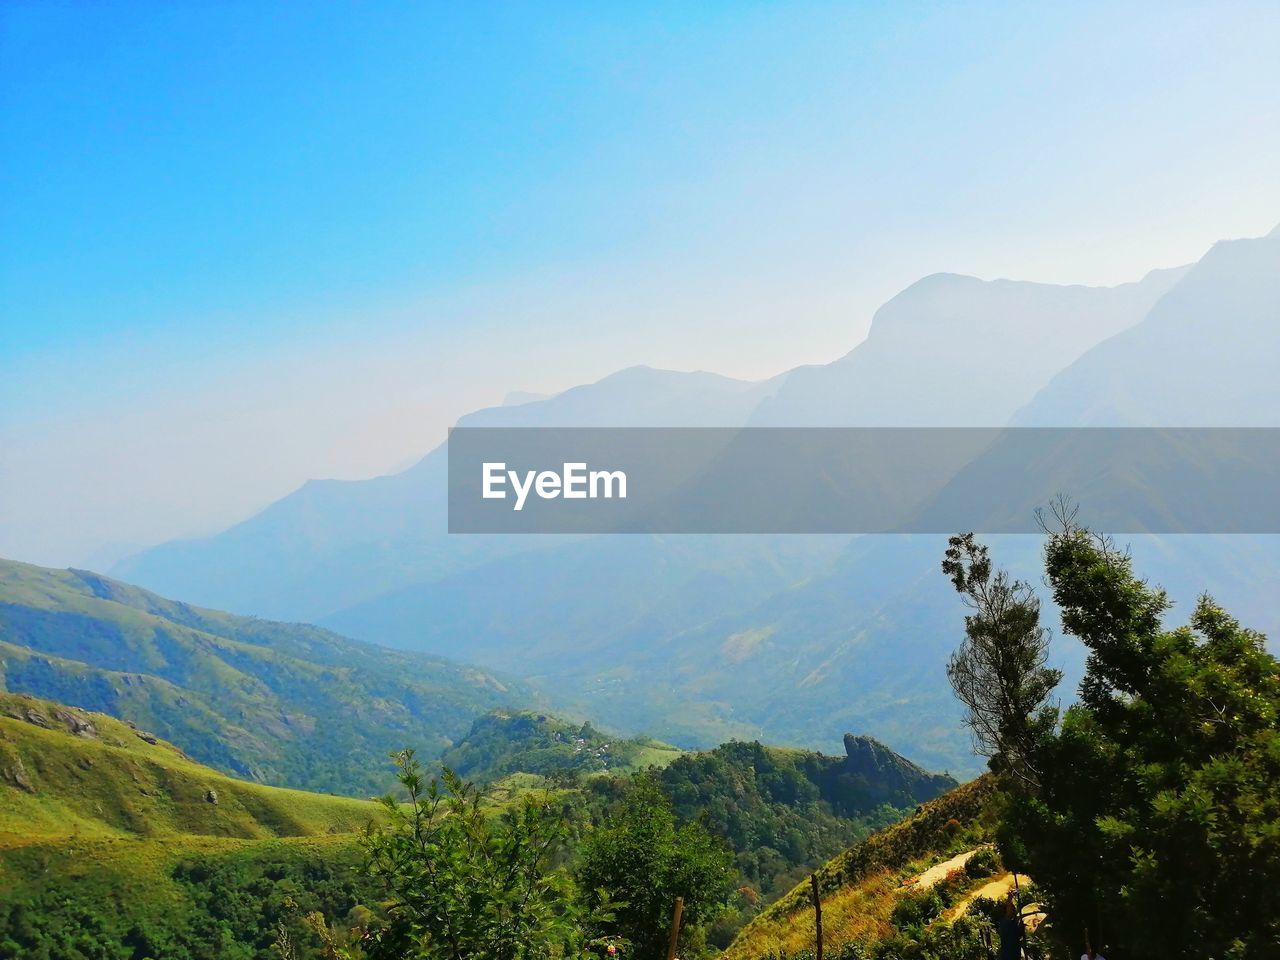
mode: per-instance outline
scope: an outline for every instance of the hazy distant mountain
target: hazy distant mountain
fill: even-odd
[[[961,636],[961,608],[938,568],[946,537],[860,537],[827,573],[716,622],[704,624],[671,646],[691,660],[683,669],[712,678],[699,684],[698,694],[712,701],[732,700],[734,718],[765,730],[776,740],[799,740],[818,730],[860,729],[906,749],[915,757],[937,766],[964,748],[958,710],[947,688],[941,664]],[[1280,237],[1220,243],[1157,301],[1141,323],[1099,344],[1057,375],[1015,419],[1025,425],[1280,425],[1280,391],[1274,371],[1280,368]],[[1274,584],[1280,580],[1280,536],[1144,536],[1128,537],[1139,573],[1166,587],[1177,602],[1173,620],[1184,620],[1199,593],[1206,590],[1246,623],[1280,641],[1280,613],[1274,604]],[[1040,581],[1039,537],[989,537],[996,560],[1035,585]],[[1059,693],[1071,697],[1083,654],[1071,637],[1055,640],[1055,657],[1068,673]],[[954,487],[938,494],[941,511],[956,515]],[[1024,466],[1049,476],[1066,468],[1049,462]],[[717,651],[734,665],[719,672],[709,666]],[[1087,523],[1089,519],[1088,489],[1075,491]],[[982,472],[983,459],[967,470]]]
[[[468,658],[538,676],[551,690],[580,693],[582,709],[611,723],[654,731],[689,746],[728,736],[769,736],[816,747],[829,745],[843,729],[870,732],[937,766],[953,765],[967,750],[948,691],[937,684],[937,667],[953,636],[911,636],[911,657],[850,640],[885,627],[880,611],[901,595],[911,615],[895,614],[899,622],[920,623],[915,603],[936,562],[931,545],[922,569],[918,549],[880,560],[868,577],[853,571],[844,580],[829,561],[841,548],[842,538],[605,537],[497,559],[434,581],[408,585],[325,618],[324,623],[354,635],[435,652],[465,650]],[[971,389],[975,369],[987,422],[1002,422],[1058,369],[1098,341],[1136,322],[1185,271],[1156,271],[1141,282],[1108,289],[1043,285],[939,275],[914,285],[879,311],[867,341],[827,367],[802,368],[764,387],[750,423],[968,423],[974,409],[954,400]],[[955,604],[942,592],[938,622],[955,615]],[[607,423],[610,412],[594,409],[589,423]],[[777,611],[776,619],[749,616],[761,607]],[[848,589],[850,578],[872,589]],[[805,599],[788,611],[793,596]]]
[[[728,614],[817,573],[840,553],[845,537],[745,537],[617,535],[567,541],[545,549],[503,557],[438,580],[402,588],[324,619],[325,626],[400,647],[432,652],[453,651],[475,663],[500,663],[519,674],[540,676],[600,671],[602,661],[612,668],[635,659],[635,651],[690,626]]]
[[[1109,288],[1052,285],[1005,280],[989,281],[951,274],[930,275],[900,293],[877,311],[866,340],[844,357],[828,365],[798,368],[752,416],[753,426],[1001,426],[1054,375],[1095,344],[1137,323],[1187,268],[1152,271],[1142,281]]]
[[[527,391],[510,391],[504,397],[501,404],[503,406],[518,406],[527,403],[548,399],[552,395]]]
[[[978,407],[985,422],[1002,422],[1057,370],[1099,340],[1139,320],[1147,307],[1177,278],[1179,271],[1156,271],[1141,282],[1113,288],[1064,287],[939,275],[918,282],[880,310],[865,343],[828,367],[805,367],[757,384],[701,372],[681,373],[636,367],[546,399],[478,411],[459,422],[471,426],[713,426],[844,423],[891,425],[957,422],[977,416],[952,400],[957,390],[974,388],[994,395]],[[445,456],[442,446],[404,473],[365,481],[313,481],[252,518],[215,537],[164,544],[116,564],[111,573],[158,590],[227,609],[268,616],[316,620],[415,584],[427,583],[503,556],[548,545],[529,538],[448,538],[444,536]]]
[[[362,481],[313,481],[249,519],[214,537],[163,544],[114,565],[111,574],[170,595],[242,613],[312,621],[404,586],[449,576],[497,557],[549,545],[550,539],[526,537],[449,538],[446,534],[446,451],[442,445],[404,473]],[[478,411],[459,422],[471,426],[734,426],[742,423],[783,378],[755,384],[701,372],[683,373],[635,367],[544,400]]]
[[[1264,238],[1227,241],[1216,244],[1138,324],[1098,344],[1057,375],[1012,419],[1016,426],[1280,426],[1280,240],[1280,232]]]
[[[828,749],[846,731],[871,734],[932,767],[974,768],[941,665],[960,635],[960,610],[937,566],[945,538],[789,538],[608,537],[444,537],[444,450],[439,448],[404,474],[360,483],[313,483],[221,536],[151,550],[116,568],[145,583],[238,609],[319,619],[352,635],[520,671],[603,722],[699,747],[736,735]],[[1067,287],[936,275],[913,285],[878,311],[866,342],[828,366],[802,368],[761,384],[636,368],[550,398],[479,412],[461,421],[469,425],[999,425],[1005,423],[1264,423],[1276,404],[1278,239],[1220,243],[1200,263],[1113,288]],[[1264,629],[1276,618],[1263,599],[1278,574],[1272,540],[1161,538],[1137,544],[1144,572],[1169,585],[1183,603],[1204,587]],[[1032,581],[1039,579],[1036,538],[1000,539],[998,558]],[[1056,655],[1069,674],[1079,673],[1080,650],[1064,639]]]

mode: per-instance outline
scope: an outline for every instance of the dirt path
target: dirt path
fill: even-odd
[[[903,891],[920,892],[929,889],[946,878],[948,874],[955,870],[963,868],[970,858],[976,854],[980,848],[975,848],[929,868],[919,875],[904,882],[902,887]]]
[[[972,891],[944,913],[943,918],[946,922],[953,922],[965,914],[979,898],[985,898],[1000,902],[1016,889],[1012,872],[994,878],[976,890]],[[1043,921],[1046,916],[1038,903],[1029,902],[1022,905],[1022,913],[1026,930],[1033,933]]]
[[[975,901],[983,897],[1000,902],[1015,888],[1013,873],[1007,873],[995,877],[979,888],[967,894],[944,914],[944,919],[951,922],[964,915]]]

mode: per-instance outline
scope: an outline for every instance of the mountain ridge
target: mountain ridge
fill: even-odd
[[[242,776],[283,784],[361,793],[378,792],[390,782],[390,769],[380,772],[368,760],[413,745],[428,755],[446,748],[484,710],[533,696],[482,670],[436,658],[377,647],[315,627],[239,617],[178,602],[99,575],[0,561],[0,640],[7,654],[0,661],[0,687],[61,699],[81,708],[102,709],[154,727],[164,738],[179,741],[191,755]]]
[[[189,574],[202,580],[214,558],[281,604],[324,610],[315,619],[354,635],[445,655],[460,650],[490,668],[512,664],[582,712],[623,731],[644,729],[685,747],[700,747],[735,736],[822,748],[850,729],[872,734],[933,767],[974,770],[945,680],[930,664],[951,648],[954,599],[935,570],[943,538],[849,542],[840,538],[727,538],[712,546],[690,538],[466,538],[411,541],[433,509],[443,516],[443,451],[438,448],[413,467],[414,479],[388,479],[400,496],[381,501],[368,528],[380,542],[338,542],[363,523],[336,498],[311,511],[335,539],[314,551],[311,527],[296,536],[288,526],[259,529],[248,565],[238,562],[247,545],[224,541]],[[761,384],[636,368],[509,411],[478,411],[462,421],[470,425],[666,422],[658,414],[706,423],[730,410],[745,424],[779,426],[798,421],[883,426],[989,420],[1000,427],[1048,407],[1073,379],[1135,338],[1144,346],[1104,365],[1109,377],[1085,377],[1084,406],[1072,407],[1069,396],[1034,422],[1089,421],[1091,405],[1127,406],[1111,375],[1140,363],[1151,398],[1168,399],[1168,416],[1201,401],[1205,408],[1261,410],[1273,374],[1237,375],[1271,363],[1274,345],[1214,334],[1215,328],[1273,330],[1263,322],[1279,300],[1271,240],[1224,241],[1195,265],[1149,272],[1142,280],[1109,289],[934,274],[902,292],[879,310],[867,339],[832,364],[800,368]],[[1159,562],[1150,567],[1174,589],[1212,587],[1246,615],[1265,610],[1258,590],[1277,569],[1276,550],[1260,540],[1245,551],[1259,566],[1239,578],[1239,563],[1212,542],[1145,544]],[[289,551],[307,553],[294,587],[252,565],[285,567]],[[1056,642],[1057,665],[1078,677],[1082,654],[1067,637]],[[1033,566],[1034,546],[1002,541],[1016,568]],[[1167,351],[1176,350],[1185,377],[1162,375]],[[647,389],[664,384],[668,392],[637,406]],[[360,568],[361,584],[353,588],[346,573]],[[688,400],[707,391],[713,396],[701,407]]]

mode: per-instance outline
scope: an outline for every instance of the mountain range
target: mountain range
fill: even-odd
[[[934,768],[975,769],[941,666],[960,634],[960,609],[937,567],[945,543],[942,537],[448,536],[445,531],[445,445],[403,473],[361,482],[316,481],[214,538],[161,545],[118,564],[112,573],[161,591],[248,614],[312,620],[351,636],[509,671],[603,722],[696,747],[737,736],[822,748],[848,730],[875,735]],[[1280,425],[1280,235],[1218,243],[1199,262],[1107,289],[937,275],[919,281],[879,309],[866,339],[840,360],[751,383],[711,375],[634,368],[554,396],[476,412],[460,421],[468,426],[1131,425]],[[1261,630],[1278,626],[1264,602],[1280,569],[1280,551],[1273,537],[1140,537],[1132,545],[1142,568],[1185,604],[1204,588]],[[996,541],[995,557],[1029,580],[1037,579],[1036,537],[1004,537]],[[1078,645],[1061,637],[1053,654],[1072,682],[1082,663]]]

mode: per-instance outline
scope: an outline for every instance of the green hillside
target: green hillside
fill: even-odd
[[[482,712],[527,696],[486,672],[426,656],[383,649],[307,625],[276,623],[193,607],[84,571],[48,569],[0,560],[0,690],[24,692],[124,718],[182,746],[195,759],[241,777],[302,788],[365,795],[386,789],[390,771],[370,761],[410,744],[428,756],[446,748]]]
[[[113,718],[21,695],[0,694],[0,781],[4,783],[0,815],[0,831],[9,846],[50,837],[106,838],[124,836],[162,837],[172,834],[250,839],[350,832],[361,829],[379,808],[369,801],[271,787],[231,778],[197,763],[177,748],[147,732]]]
[[[382,812],[370,801],[308,793],[237,780],[197,763],[177,748],[128,722],[24,695],[0,694],[0,931],[0,958],[274,958],[275,938],[286,930],[298,958],[316,957],[319,944],[301,916],[318,910],[343,930],[362,927],[382,896],[360,869],[359,831]],[[502,775],[484,806],[501,811],[517,797],[564,773],[563,808],[588,832],[611,823],[635,779],[652,778],[670,800],[677,821],[702,825],[734,852],[737,893],[707,930],[708,943],[723,945],[770,900],[832,852],[896,818],[954,781],[921,770],[869,738],[848,736],[844,758],[736,741],[703,753],[682,755],[654,741],[610,739],[587,725],[529,713],[494,713],[480,719],[456,752],[492,764],[481,773]],[[970,822],[980,804],[969,787],[953,791],[943,808],[877,836],[909,836],[887,846],[900,863],[880,853],[886,844],[874,838],[825,868],[832,891],[863,876],[857,850],[876,850],[875,866],[917,869],[926,857],[985,839],[984,829],[955,828],[951,816]],[[753,936],[793,941],[798,930],[794,892],[750,926]]]
[[[822,900],[825,955],[838,960],[883,957],[968,956],[961,946],[972,933],[981,940],[980,927],[988,924],[989,899],[1000,899],[1014,883],[989,846],[996,824],[994,781],[984,776],[920,806],[915,813],[853,845],[817,870]],[[815,928],[810,882],[807,877],[745,927],[723,954],[724,960],[778,960],[813,956]],[[1029,898],[1033,892],[1026,877],[1021,877],[1021,889]],[[943,953],[928,953],[931,944],[941,945]]]
[[[266,960],[282,922],[302,946],[299,957],[319,956],[299,918],[302,911],[315,909],[340,918],[373,897],[354,869],[360,859],[356,833],[381,814],[372,802],[271,787],[233,779],[193,761],[175,747],[112,717],[25,696],[0,693],[0,957],[46,960],[147,958],[175,960]]]
[[[465,779],[483,783],[490,783],[516,773],[550,776],[610,772],[623,773],[651,766],[662,766],[680,756],[679,748],[645,737],[625,738],[606,735],[595,729],[589,722],[576,723],[534,711],[492,711],[475,720],[467,734],[440,761]]]
[[[846,735],[844,756],[827,756],[813,751],[734,741],[708,751],[684,753],[651,740],[610,737],[592,726],[538,713],[501,711],[484,715],[442,761],[465,778],[489,783],[492,797],[504,798],[545,783],[549,777],[582,797],[593,823],[608,820],[637,777],[651,777],[668,799],[679,823],[698,823],[730,849],[740,897],[726,908],[711,933],[721,945],[763,905],[790,888],[816,866],[878,828],[891,824],[919,805],[956,786],[952,777],[929,773],[871,738]]]
[[[787,889],[807,871],[877,828],[891,823],[916,806],[957,785],[950,776],[930,774],[868,737],[845,736],[846,756],[832,757],[811,751],[765,746],[757,742],[732,742],[708,751],[683,755],[655,774],[682,821],[697,820],[730,844],[744,883],[767,900]]]

